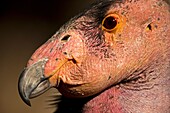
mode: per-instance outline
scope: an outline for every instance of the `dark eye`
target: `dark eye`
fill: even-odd
[[[117,20],[113,17],[107,17],[104,22],[103,26],[107,29],[114,29],[115,28],[117,24]]]
[[[103,29],[107,31],[111,31],[115,30],[115,29],[119,23],[118,24],[119,19],[118,15],[114,14],[111,14],[107,16],[103,19],[102,25]]]

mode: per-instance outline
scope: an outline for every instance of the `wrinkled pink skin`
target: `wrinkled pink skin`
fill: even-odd
[[[131,83],[123,84],[118,85],[115,87],[110,88],[91,100],[86,104],[85,105],[84,109],[83,109],[85,113],[106,113],[104,112],[111,113],[169,113],[170,111],[170,56],[170,49],[169,45],[170,37],[170,8],[166,7],[165,1],[161,3],[161,0],[139,0],[136,4],[130,3],[125,4],[130,7],[128,11],[129,15],[133,15],[133,17],[131,17],[131,20],[137,18],[143,19],[145,18],[149,18],[153,19],[153,25],[157,22],[156,18],[159,17],[162,21],[158,24],[157,24],[159,28],[157,29],[153,29],[153,33],[149,34],[151,38],[155,35],[160,34],[158,38],[162,38],[162,41],[166,43],[163,44],[165,45],[167,50],[163,54],[159,53],[155,56],[161,58],[156,60],[152,60],[152,62],[151,66],[138,75],[142,76],[141,80],[135,81]],[[125,8],[127,6],[123,6],[123,8],[121,9],[117,9],[121,10]],[[138,23],[138,20],[132,22],[137,23]],[[129,32],[127,28],[127,36],[130,31]],[[154,39],[151,43],[155,43]],[[156,3],[160,5],[155,6]],[[128,29],[131,30],[131,28]],[[145,6],[147,7],[142,7]]]
[[[113,50],[117,57],[115,58],[110,55],[110,59],[104,59],[100,60],[100,58],[93,56],[90,52],[93,50],[85,42],[85,38],[82,36],[83,32],[79,32],[75,30],[66,29],[63,33],[57,34],[35,52],[28,64],[28,66],[44,58],[48,58],[48,62],[45,66],[45,76],[49,77],[49,76],[53,75],[50,79],[52,86],[57,87],[64,96],[72,98],[87,97],[98,93],[103,92],[86,103],[83,108],[83,112],[88,113],[170,113],[170,77],[169,73],[170,67],[170,55],[169,57],[170,50],[169,46],[170,40],[170,10],[165,1],[159,0],[135,0],[130,1],[126,0],[125,2],[110,7],[107,13],[112,13],[123,14],[127,20],[120,37],[115,36],[120,39],[124,44],[123,46],[118,42],[114,42]],[[71,35],[69,42],[62,42],[61,38],[67,34]],[[130,82],[126,82],[118,83],[124,79],[128,80],[137,76],[141,78]],[[149,31],[145,30],[148,24],[151,24],[152,29]],[[114,67],[122,63],[123,66],[119,69]],[[105,39],[107,42],[109,34],[105,33]],[[77,22],[87,18],[83,17],[76,20]],[[56,86],[58,82],[58,78],[63,81],[57,86]],[[104,46],[112,44],[112,42],[104,43]],[[80,68],[81,71],[76,71]],[[109,88],[109,87],[113,85],[113,87]]]

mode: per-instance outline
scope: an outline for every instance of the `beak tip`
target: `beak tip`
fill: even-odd
[[[29,106],[31,106],[31,105],[30,101],[28,97],[23,95],[23,94],[19,89],[19,94],[21,98],[24,102],[26,104]]]
[[[28,98],[24,96],[20,93],[20,96],[21,98],[24,102],[26,104],[29,106],[31,106],[31,104],[29,98]]]
[[[31,107],[31,104],[29,100],[28,99],[25,103],[29,106]]]
[[[31,107],[31,103],[30,103],[29,99],[23,98],[25,99],[22,99],[25,103],[26,104]]]

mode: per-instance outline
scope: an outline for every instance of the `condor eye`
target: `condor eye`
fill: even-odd
[[[102,25],[103,29],[109,32],[110,32],[114,31],[117,26],[118,26],[119,22],[119,16],[115,14],[111,14],[107,16],[103,19]]]

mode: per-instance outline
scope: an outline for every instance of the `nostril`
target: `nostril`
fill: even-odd
[[[70,35],[68,35],[64,36],[61,40],[62,41],[68,41],[70,37]]]

